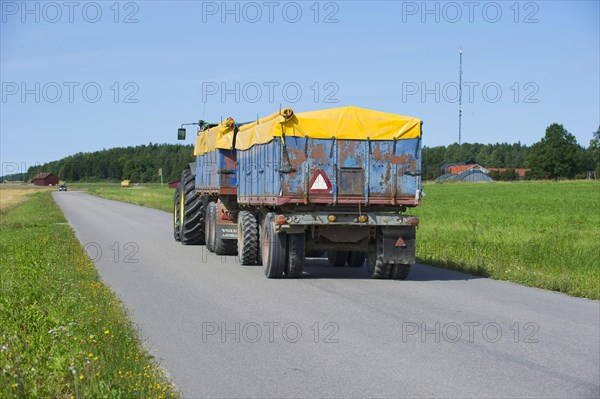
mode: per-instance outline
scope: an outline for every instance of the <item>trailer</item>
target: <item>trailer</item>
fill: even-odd
[[[234,231],[237,237],[234,244],[230,241],[227,253],[237,252],[242,265],[261,264],[267,278],[297,278],[302,276],[306,256],[326,252],[331,265],[361,267],[367,260],[367,270],[372,278],[405,279],[415,261],[416,230],[419,223],[418,217],[406,214],[407,209],[421,205],[421,142],[422,124],[420,119],[353,107],[342,107],[333,109],[294,114],[289,108],[251,123],[237,125],[231,120],[228,131],[222,124],[200,133],[199,140],[214,143],[218,142],[214,137],[226,137],[221,145],[204,145],[208,152],[197,151],[195,191],[198,195],[206,197],[204,219],[207,247],[217,253],[209,239],[212,234],[219,234],[223,239],[230,240]],[[180,196],[179,213],[184,215],[189,189],[182,189],[186,196]],[[206,179],[198,177],[198,173],[212,175]],[[223,175],[232,177],[236,180],[224,180]],[[215,226],[215,233],[207,233]]]
[[[182,172],[180,182],[174,194],[174,239],[185,245],[193,245],[202,244],[206,245],[207,249],[220,255],[235,255],[237,251],[237,223],[231,220],[228,215],[223,217],[225,210],[229,208],[235,208],[237,179],[236,152],[233,146],[235,133],[237,126],[233,118],[228,118],[223,122],[217,125],[206,124],[201,121],[194,148],[195,162],[191,164],[189,169]],[[180,136],[186,134],[180,130]]]

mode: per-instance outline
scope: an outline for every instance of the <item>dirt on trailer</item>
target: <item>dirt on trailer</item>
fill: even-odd
[[[4,183],[0,185],[0,210],[4,211],[5,210],[16,205],[22,201],[23,197],[29,194],[40,191],[45,190],[49,190],[56,189],[56,187],[50,187],[36,186],[28,184],[16,183]]]

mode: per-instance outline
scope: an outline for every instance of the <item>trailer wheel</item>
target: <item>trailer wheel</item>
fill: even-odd
[[[349,267],[362,267],[366,259],[366,253],[362,252],[352,251],[353,252],[349,252],[347,262]]]
[[[372,278],[381,279],[386,279],[390,278],[391,263],[384,262],[383,257],[383,235],[380,228],[377,228],[375,236],[375,246],[368,252],[367,259],[368,263],[367,264],[368,272]]]
[[[205,240],[205,244],[208,251],[214,252],[214,246],[215,230],[214,223],[216,216],[216,202],[208,202],[206,209],[206,217]]]
[[[305,260],[305,248],[306,240],[304,232],[299,234],[288,234],[288,253],[285,271],[285,276],[288,278],[298,278],[302,277]]]
[[[238,252],[242,265],[254,265],[258,263],[259,249],[259,242],[258,223],[256,217],[250,211],[240,211],[238,214]]]
[[[410,271],[411,265],[409,264],[395,264],[391,266],[390,277],[393,279],[405,280],[407,278]]]
[[[179,213],[180,205],[180,185],[179,183],[176,189],[175,188],[174,198],[173,219],[174,237],[175,241],[179,242],[180,240],[180,236],[179,232],[180,228],[179,226],[180,222],[179,217],[180,217]]]
[[[281,278],[283,275],[286,262],[286,248],[287,238],[285,232],[276,233],[273,225],[274,213],[268,213],[264,218],[261,231],[262,253],[262,265],[266,277],[271,278]]]
[[[327,257],[331,266],[338,267],[340,267],[345,266],[348,259],[348,251],[327,251]]]
[[[181,243],[185,245],[192,245],[203,244],[204,238],[204,218],[203,204],[200,197],[196,191],[195,186],[195,179],[190,170],[185,170],[182,174],[180,185],[180,214],[179,235]]]

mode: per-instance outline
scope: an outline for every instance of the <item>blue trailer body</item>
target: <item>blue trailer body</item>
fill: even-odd
[[[218,149],[196,156],[195,170],[196,168],[195,179],[196,189],[201,193],[215,193],[235,195],[237,183],[236,158],[236,150]]]
[[[238,168],[240,175],[238,181],[238,204],[269,204],[273,205],[311,203],[340,204],[381,204],[415,206],[419,204],[421,192],[421,138],[388,141],[316,139],[300,137],[282,137],[277,137],[268,143],[255,145],[246,150],[237,150]],[[319,178],[318,174],[322,174],[320,184],[315,185],[315,177]]]

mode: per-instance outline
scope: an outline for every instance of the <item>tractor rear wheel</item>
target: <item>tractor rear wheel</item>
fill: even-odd
[[[188,169],[182,173],[180,185],[180,210],[179,237],[182,244],[187,245],[192,245],[203,244],[204,216],[203,203],[195,188],[195,178]]]
[[[180,242],[180,216],[179,212],[180,208],[180,185],[179,183],[175,190],[174,197],[173,220],[174,233],[174,237],[175,241]]]

